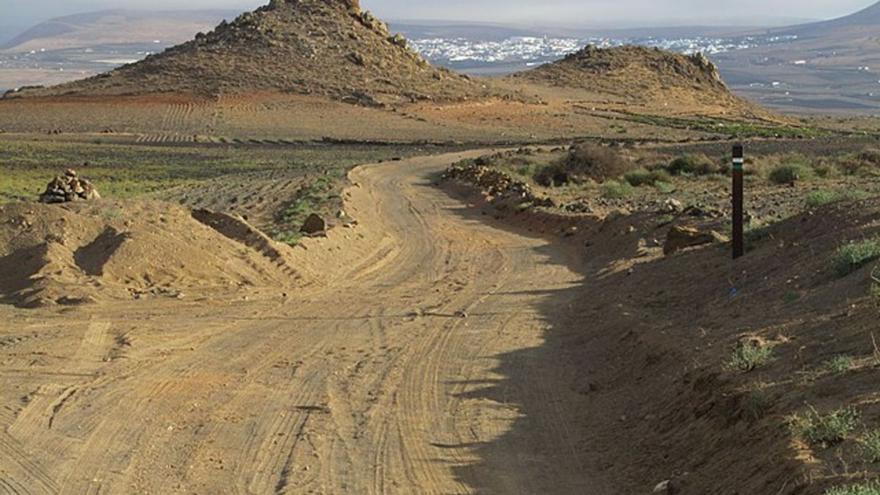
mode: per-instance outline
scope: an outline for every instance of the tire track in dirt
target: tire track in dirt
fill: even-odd
[[[47,381],[15,422],[13,431],[27,453],[52,445],[64,433],[70,437],[42,457],[45,469],[20,454],[17,463],[0,458],[0,469],[19,469],[9,485],[18,490],[33,478],[62,493],[344,493],[407,494],[543,492],[584,494],[590,480],[571,447],[581,440],[567,410],[555,400],[567,391],[554,370],[505,370],[504,382],[518,384],[497,394],[474,393],[501,379],[498,356],[540,345],[545,327],[538,308],[553,290],[570,285],[578,276],[548,258],[546,241],[500,230],[455,212],[466,206],[429,185],[431,176],[462,155],[415,159],[355,169],[346,210],[361,222],[359,228],[334,230],[326,240],[308,240],[296,256],[305,278],[315,281],[287,299],[262,296],[252,301],[155,302],[154,314],[131,319],[130,307],[105,305],[89,320],[70,361],[70,370],[91,375]],[[507,436],[522,418],[515,396],[547,404],[526,422],[530,430]],[[122,359],[107,361],[116,325],[133,343]],[[457,473],[461,466],[486,466],[485,486],[477,486]],[[481,447],[504,437],[508,453],[487,454]],[[70,341],[48,338],[39,344],[55,351]],[[171,123],[190,111],[181,109],[167,117]]]

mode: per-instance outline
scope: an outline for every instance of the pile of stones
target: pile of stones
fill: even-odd
[[[85,179],[79,178],[75,170],[69,169],[63,175],[55,177],[47,186],[45,191],[40,195],[39,202],[51,204],[100,199],[100,195],[97,190],[91,182]]]
[[[464,161],[451,166],[443,175],[443,180],[454,180],[479,187],[485,194],[495,200],[516,200],[522,203],[530,203],[536,206],[553,206],[550,200],[536,197],[529,185],[521,181],[516,180],[506,173],[473,161]]]

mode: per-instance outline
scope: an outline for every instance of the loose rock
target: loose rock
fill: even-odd
[[[314,236],[326,233],[327,227],[325,220],[317,214],[311,214],[305,221],[301,229],[301,232],[307,235]]]

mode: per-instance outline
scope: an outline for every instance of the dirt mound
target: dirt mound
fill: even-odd
[[[589,45],[583,49],[569,55],[562,60],[511,76],[515,80],[558,87],[581,89],[625,97],[636,101],[663,100],[671,105],[681,100],[694,100],[734,106],[747,106],[745,102],[732,95],[721,78],[716,66],[700,53],[688,56],[653,48],[627,46],[604,49]]]
[[[253,12],[243,14],[231,23],[222,23],[213,31],[141,61],[95,77],[46,89],[32,89],[11,95],[57,96],[62,95],[131,95],[172,92],[212,96],[225,93],[244,93],[263,90],[322,95],[369,106],[398,101],[441,100],[459,100],[489,94],[486,86],[467,77],[434,67],[408,48],[405,38],[390,33],[386,24],[359,8],[358,0],[273,0],[267,5]]]
[[[289,248],[272,242],[240,218],[206,212],[193,213],[179,206],[158,202],[140,202],[122,203],[101,201],[60,205],[18,203],[0,206],[0,301],[25,307],[92,302],[105,299],[159,296],[184,297],[183,293],[214,293],[256,286],[292,286],[298,276],[287,259]]]

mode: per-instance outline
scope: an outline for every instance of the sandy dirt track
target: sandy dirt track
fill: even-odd
[[[107,304],[70,311],[0,309],[0,493],[23,494],[175,493],[458,494],[614,494],[593,472],[591,460],[583,458],[587,417],[568,407],[573,363],[554,359],[542,336],[553,327],[566,324],[581,279],[575,254],[545,240],[509,230],[432,185],[433,176],[458,157],[447,155],[358,168],[351,175],[356,185],[347,192],[346,211],[361,222],[357,229],[339,229],[323,240],[310,240],[300,257],[309,285],[286,298],[266,291],[226,302],[194,300]]]

